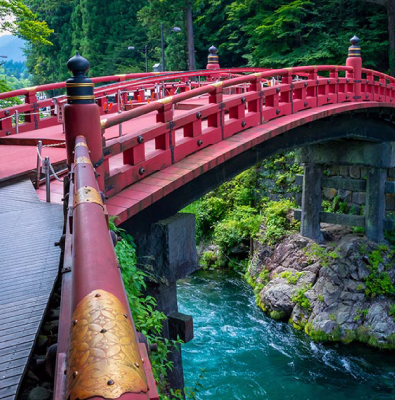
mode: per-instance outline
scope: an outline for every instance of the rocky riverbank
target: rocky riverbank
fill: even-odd
[[[341,341],[345,342],[360,341],[376,348],[395,349],[395,260],[393,247],[367,241],[365,237],[353,234],[351,230],[337,226],[329,225],[323,228],[325,242],[322,246],[296,233],[285,238],[278,244],[271,246],[255,243],[256,251],[246,275],[247,280],[254,288],[258,305],[274,319],[288,320],[297,330],[303,330],[316,341]]]

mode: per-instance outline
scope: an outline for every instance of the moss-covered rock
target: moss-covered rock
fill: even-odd
[[[395,349],[395,271],[394,252],[392,248],[370,242],[362,237],[354,235],[340,227],[338,232],[331,226],[326,237],[333,239],[320,246],[298,234],[291,235],[272,247],[262,247],[255,256],[246,275],[247,281],[255,287],[257,302],[268,315],[275,319],[287,319],[297,330],[302,330],[315,340],[323,342],[340,341],[348,343],[356,341],[381,349]],[[260,276],[265,276],[265,284],[256,285]]]

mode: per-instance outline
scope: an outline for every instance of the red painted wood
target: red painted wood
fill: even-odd
[[[340,104],[331,104],[314,109],[310,109],[272,120],[262,125],[246,130],[186,157],[173,165],[151,175],[140,182],[131,185],[112,197],[116,202],[122,197],[130,196],[139,201],[140,207],[133,206],[133,209],[128,209],[128,218],[147,207],[174,190],[234,156],[246,150],[282,133],[286,130],[332,115],[359,109],[379,107],[382,103],[376,102],[365,102]],[[121,217],[116,223],[120,223],[126,220]],[[395,108],[395,104],[385,104],[389,106]]]
[[[72,258],[71,283],[71,314],[82,299],[94,290],[101,289],[111,293],[117,297],[128,311],[131,322],[132,317],[120,274],[114,248],[108,230],[106,215],[106,210],[96,203],[83,202],[74,205],[72,219],[72,254],[68,259]],[[96,178],[92,165],[86,161],[74,165],[74,177],[71,194],[76,193],[79,189],[87,186],[98,189]],[[144,368],[151,386],[149,393],[125,393],[119,398],[124,400],[151,399],[158,399],[158,396],[150,367],[149,360],[144,360]],[[128,210],[137,205],[139,208],[139,201],[123,198],[124,202],[120,205],[108,205],[107,211],[111,213],[115,212],[123,218],[128,218]],[[85,146],[75,146],[75,159],[83,157],[89,160],[90,156],[89,149]],[[69,331],[70,319],[64,322],[61,329]],[[83,136],[76,137],[76,143],[88,143]],[[141,358],[147,357],[143,348],[139,347]],[[70,201],[74,196],[70,196]]]

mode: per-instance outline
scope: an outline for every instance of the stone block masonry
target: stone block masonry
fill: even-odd
[[[322,237],[320,229],[320,222],[335,223],[348,226],[361,226],[365,227],[367,238],[375,242],[380,242],[384,240],[384,225],[389,226],[392,221],[386,219],[386,194],[394,194],[395,186],[393,182],[386,182],[389,168],[395,167],[395,150],[394,143],[390,142],[374,143],[351,140],[340,143],[332,142],[310,146],[299,149],[296,154],[296,160],[304,165],[304,173],[302,199],[301,228],[301,234],[314,240],[321,241]],[[342,199],[345,204],[353,200],[360,205],[365,201],[364,216],[335,214],[321,211],[322,205],[322,188],[325,188],[326,193],[333,201]],[[325,165],[339,165],[339,173],[344,177],[323,177],[323,169]],[[362,179],[354,179],[350,177],[352,175],[356,177],[361,176],[360,166],[367,168],[366,180]],[[340,211],[346,211],[342,205]],[[337,189],[337,195],[332,189]]]
[[[177,293],[176,281],[185,277],[197,270],[196,229],[195,214],[179,213],[171,217],[151,225],[144,234],[135,235],[135,240],[137,247],[137,258],[139,267],[146,271],[149,277],[147,284],[147,293],[157,299],[157,309],[167,315],[167,320],[163,322],[163,329],[162,336],[167,339],[172,340],[179,338],[185,343],[193,339],[193,322],[192,317],[178,312]],[[168,360],[173,362],[174,368],[168,371],[168,382],[173,389],[183,389],[184,385],[182,362],[181,346],[177,345],[169,354]]]

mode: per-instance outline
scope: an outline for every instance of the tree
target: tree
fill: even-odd
[[[390,74],[395,76],[395,0],[365,0],[371,3],[377,4],[385,7],[387,11],[388,25],[389,48],[389,52]]]
[[[46,39],[53,31],[48,26],[46,22],[37,20],[37,16],[25,5],[21,1],[15,0],[0,0],[0,31],[6,31],[12,34],[33,42],[49,45],[53,44]]]

